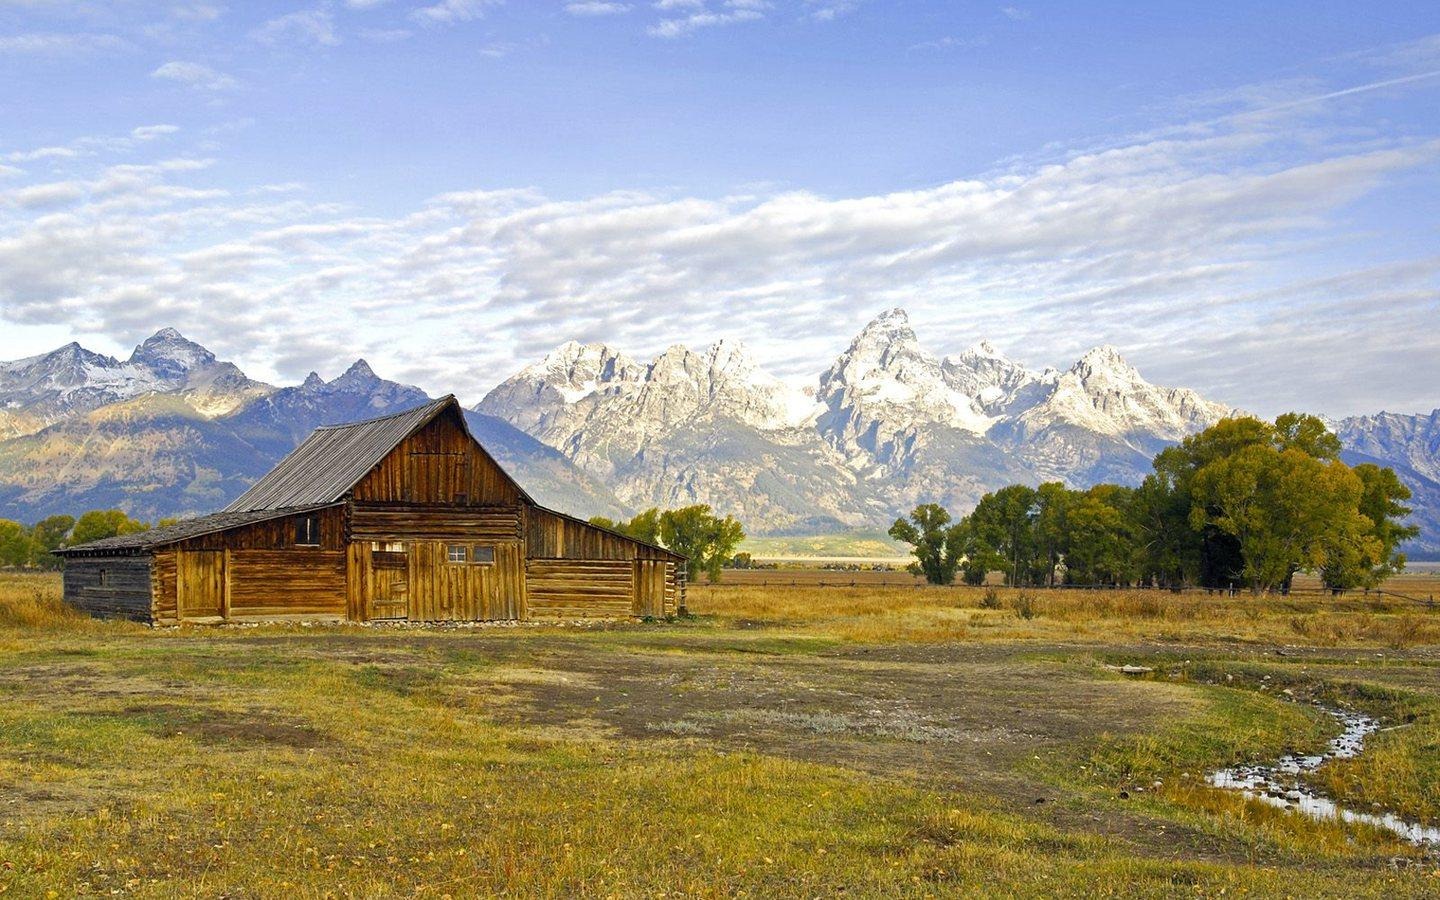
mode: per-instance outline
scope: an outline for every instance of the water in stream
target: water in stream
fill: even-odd
[[[1326,752],[1310,756],[1288,755],[1271,764],[1238,766],[1213,772],[1208,778],[1209,783],[1217,787],[1238,790],[1246,796],[1274,806],[1294,810],[1317,819],[1335,819],[1372,825],[1391,831],[1413,844],[1440,852],[1440,827],[1431,827],[1409,822],[1391,813],[1366,813],[1343,808],[1333,801],[1314,793],[1301,783],[1299,775],[1316,770],[1327,760],[1353,758],[1362,752],[1366,737],[1379,730],[1379,724],[1373,719],[1358,713],[1326,708],[1344,728],[1342,734],[1332,740]]]

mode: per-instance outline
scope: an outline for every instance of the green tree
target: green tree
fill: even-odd
[[[660,541],[666,547],[688,558],[687,575],[692,580],[705,571],[710,582],[719,582],[723,568],[733,556],[736,549],[745,536],[743,526],[731,516],[721,518],[715,515],[709,505],[700,504],[660,513],[658,518]]]
[[[1169,449],[1156,458],[1155,471],[1144,480],[1132,497],[1130,522],[1137,556],[1138,578],[1165,587],[1181,587],[1198,581],[1201,564],[1201,542],[1190,521],[1191,497],[1188,489],[1181,490],[1179,482],[1183,475],[1164,458]],[[1178,460],[1173,454],[1168,460]]]
[[[939,505],[931,503],[917,506],[910,515],[909,519],[897,518],[887,533],[894,539],[911,545],[916,561],[910,568],[923,575],[929,584],[946,585],[952,583],[966,551],[965,541],[966,529],[960,524],[952,524],[952,516]]]
[[[105,538],[136,533],[149,529],[148,524],[131,518],[118,508],[108,510],[94,510],[84,513],[75,524],[67,541],[67,545],[77,545]]]
[[[21,523],[0,518],[0,567],[15,568],[26,566],[31,560],[33,553],[33,545],[29,532]]]
[[[1314,458],[1324,460],[1339,460],[1342,444],[1337,436],[1329,431],[1323,420],[1313,415],[1294,413],[1287,413],[1278,417],[1274,424],[1274,446],[1281,451],[1292,449],[1298,450]]]
[[[1138,576],[1134,532],[1131,516],[1131,490],[1115,485],[1102,484],[1082,493],[1072,495],[1067,512],[1068,528],[1064,559],[1068,581],[1079,584],[1129,584]]]
[[[1358,511],[1363,486],[1359,478],[1339,460],[1321,460],[1296,447],[1280,450],[1273,444],[1256,444],[1208,464],[1195,474],[1196,505],[1192,510],[1192,519],[1197,528],[1210,524],[1238,540],[1243,559],[1243,574],[1254,592],[1268,592],[1288,584],[1297,570],[1322,568],[1338,546],[1353,542],[1369,542],[1365,534],[1371,523]]]
[[[661,512],[653,507],[634,516],[626,521],[615,521],[602,516],[593,517],[589,520],[591,524],[614,531],[651,544],[661,544],[660,522]]]
[[[1374,587],[1405,568],[1406,557],[1398,548],[1405,541],[1419,536],[1419,526],[1401,524],[1411,510],[1403,504],[1412,494],[1392,469],[1366,463],[1355,466],[1352,470],[1363,486],[1358,509],[1368,524],[1357,539],[1345,539],[1351,535],[1332,535],[1326,550],[1326,560],[1321,570],[1322,583],[1333,590],[1345,590],[1360,587]]]
[[[1023,485],[1011,485],[983,497],[966,520],[970,533],[970,545],[977,565],[983,565],[987,570],[1000,569],[1007,573],[1007,582],[1013,585],[1029,584],[1037,567],[1037,542],[1035,532],[1035,521],[1039,514],[1039,496],[1036,489]]]
[[[38,522],[30,528],[31,544],[31,565],[44,569],[60,569],[63,565],[63,561],[51,553],[61,546],[75,523],[75,519],[67,515],[53,515]]]
[[[1035,511],[1033,525],[1033,534],[1036,553],[1033,577],[1047,585],[1054,586],[1057,571],[1066,558],[1069,544],[1073,537],[1070,513],[1077,495],[1058,482],[1041,484],[1035,491]]]

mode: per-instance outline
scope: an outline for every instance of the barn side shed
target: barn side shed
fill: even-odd
[[[121,616],[162,624],[302,620],[434,622],[671,615],[684,604],[685,557],[538,505],[495,461],[470,433],[458,402],[449,396],[406,412],[358,423],[320,428],[225,510],[170,526],[63,549],[66,600],[98,616]]]

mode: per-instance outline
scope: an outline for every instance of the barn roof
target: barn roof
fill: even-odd
[[[461,426],[468,433],[462,410],[452,394],[403,412],[360,422],[318,428],[271,470],[226,508],[227,513],[336,503],[406,438],[453,406]]]
[[[290,508],[237,512],[225,511],[182,521],[175,524],[126,535],[106,538],[70,547],[61,547],[53,552],[60,556],[139,552],[193,538],[263,521],[310,512],[332,504],[320,504]]]

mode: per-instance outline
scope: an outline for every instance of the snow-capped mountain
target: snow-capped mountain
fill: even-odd
[[[996,418],[1012,415],[1019,409],[1027,408],[1039,402],[1053,387],[1060,374],[1050,367],[1036,373],[1010,360],[986,340],[981,340],[958,356],[945,358],[941,364],[946,383],[954,390],[972,398],[986,415]]]
[[[754,533],[813,533],[882,526],[917,503],[934,501],[962,513],[986,492],[1009,483],[1061,480],[1078,487],[1101,481],[1138,483],[1158,450],[1217,421],[1232,410],[1186,389],[1153,386],[1112,347],[1096,347],[1066,369],[1031,370],[984,340],[944,358],[923,346],[903,310],[893,308],[870,322],[808,387],[773,378],[742,345],[726,340],[696,351],[677,345],[640,362],[605,344],[565,343],[493,389],[468,417],[477,436],[540,502],[582,514],[618,515],[647,507],[703,502],[741,518]],[[380,378],[363,359],[328,381],[313,373],[299,385],[276,389],[254,380],[173,329],[161,329],[122,361],[73,344],[27,359],[0,363],[0,517],[32,521],[46,514],[115,505],[147,518],[214,510],[245,488],[317,425],[371,418],[425,401],[423,390]],[[1381,414],[1335,421],[1348,461],[1392,465],[1414,492],[1415,519],[1425,531],[1412,550],[1440,554],[1440,415]]]
[[[1413,509],[1412,521],[1421,526],[1422,534],[1415,540],[1413,550],[1430,554],[1440,554],[1440,408],[1428,414],[1407,415],[1384,412],[1373,415],[1347,418],[1332,424],[1345,449],[1342,457],[1351,464],[1369,462],[1393,468],[1413,493],[1407,504]]]
[[[608,484],[621,499],[635,507],[705,502],[751,516],[753,521],[814,522],[825,528],[865,519],[865,510],[854,480],[817,436],[812,423],[820,411],[814,397],[763,372],[743,345],[723,340],[699,352],[675,345],[644,365],[603,344],[566,343],[493,389],[475,410],[504,420],[560,451],[586,471]]]
[[[1403,463],[1406,467],[1434,481],[1440,482],[1440,408],[1428,414],[1407,415],[1382,412],[1374,415],[1346,418],[1336,424],[1335,431],[1347,449],[1370,456]]]
[[[185,338],[173,328],[164,328],[142,342],[125,361],[90,351],[73,342],[54,351],[25,359],[0,363],[0,438],[31,433],[66,416],[78,414],[149,393],[182,393],[197,410],[209,416],[221,415],[273,390],[270,386],[250,379],[231,363],[220,361],[207,349]]]
[[[0,439],[0,517],[31,521],[53,513],[77,513],[91,508],[118,507],[146,519],[209,512],[224,506],[269,469],[316,426],[365,419],[412,407],[429,399],[419,388],[382,379],[361,359],[330,382],[313,373],[300,385],[276,390],[246,377],[240,370],[169,328],[142,342],[124,363],[73,345],[31,359],[0,364],[0,374],[14,422],[24,422],[9,439]],[[585,514],[619,515],[625,510],[610,491],[559,453],[502,420],[471,413],[470,426],[494,456],[542,502]]]
[[[1152,386],[1114,347],[1100,346],[1088,352],[1062,375],[1047,374],[1032,397],[1033,403],[1013,405],[1012,416],[998,423],[991,436],[1000,444],[1011,447],[1028,462],[1039,478],[1079,483],[1106,481],[1135,483],[1149,471],[1151,458],[1160,448],[1206,428],[1233,412],[1229,407],[1205,400],[1189,389]]]
[[[645,365],[606,345],[567,343],[498,386],[476,408],[513,423],[612,485],[621,499],[634,504],[704,502],[750,512],[752,527],[795,530],[822,520],[843,526],[880,524],[919,501],[933,499],[964,509],[986,491],[1007,483],[1055,478],[1083,484],[1098,476],[1132,482],[1143,476],[1156,449],[1202,429],[1229,411],[1186,390],[1152,386],[1112,348],[1096,348],[1067,371],[1030,371],[983,340],[959,355],[942,359],[922,346],[903,309],[891,309],[867,324],[810,390],[794,388],[766,374],[740,346],[723,341],[699,353],[675,346]]]
[[[609,475],[655,439],[701,419],[732,419],[766,432],[798,425],[813,413],[814,401],[763,372],[742,344],[722,341],[697,354],[682,346],[672,347],[644,366],[603,344],[580,344],[572,341],[561,345],[536,364],[527,367],[491,391],[476,409],[481,412],[498,414],[531,435],[563,451],[577,462],[601,475]]]
[[[824,439],[857,467],[871,463],[893,468],[901,465],[916,446],[918,430],[933,427],[951,428],[979,436],[987,432],[994,421],[978,398],[954,386],[964,381],[963,376],[948,379],[940,360],[921,347],[903,309],[891,309],[868,324],[819,380],[818,397],[826,410],[816,424]]]

